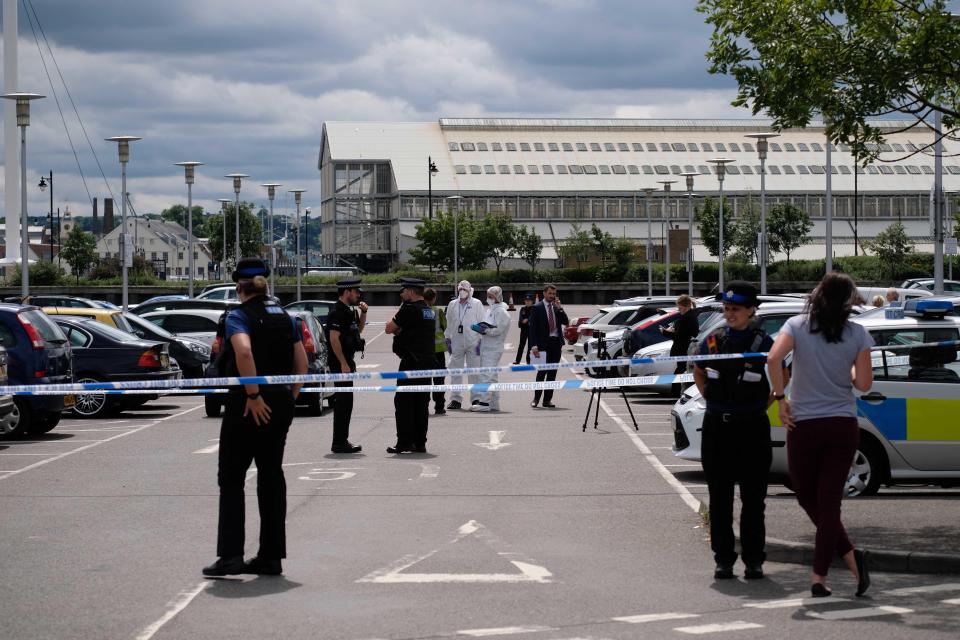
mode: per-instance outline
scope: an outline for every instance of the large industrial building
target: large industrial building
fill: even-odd
[[[321,175],[323,251],[326,258],[376,270],[407,259],[419,222],[433,211],[455,207],[477,217],[501,213],[535,229],[544,240],[546,261],[556,258],[556,247],[567,237],[574,222],[588,228],[593,222],[613,234],[647,243],[647,206],[653,219],[651,241],[660,244],[668,224],[685,231],[689,212],[683,172],[699,172],[694,185],[694,206],[705,197],[717,197],[719,185],[714,167],[706,161],[718,157],[731,158],[723,188],[734,213],[760,192],[760,162],[754,141],[745,134],[772,131],[767,120],[529,119],[441,119],[437,122],[326,122],[323,127],[318,166]],[[894,222],[902,221],[921,248],[929,248],[931,199],[934,177],[933,132],[920,126],[903,133],[904,121],[876,122],[888,133],[878,161],[859,169],[848,146],[832,147],[833,237],[835,255],[853,254],[855,232],[861,243]],[[794,255],[801,257],[823,257],[826,174],[826,142],[823,125],[785,131],[770,140],[766,177],[767,206],[789,201],[806,211],[814,221],[811,243]],[[960,144],[947,140],[944,153],[944,189],[949,192],[960,188]],[[709,258],[694,234],[695,259]],[[670,194],[664,193],[661,182],[675,180]],[[658,189],[646,202],[643,189]],[[430,179],[430,161],[437,169]],[[954,210],[948,199],[948,220]]]

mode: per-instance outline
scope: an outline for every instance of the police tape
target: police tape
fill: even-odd
[[[304,387],[300,393],[377,393],[461,392],[482,393],[494,391],[587,390],[622,387],[665,386],[677,383],[693,383],[693,374],[671,374],[669,375],[621,377],[596,379],[575,379],[556,381],[488,383],[362,386],[340,387]],[[227,394],[230,390],[222,388],[205,388],[188,390],[140,389],[115,389],[87,390],[79,395],[115,396],[130,395],[149,395],[174,396]],[[35,390],[19,392],[13,395],[47,396],[52,395],[65,395],[62,391],[54,391],[44,387],[40,387]]]

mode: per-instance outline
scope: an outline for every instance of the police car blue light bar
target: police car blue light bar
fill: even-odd
[[[904,305],[904,314],[912,316],[942,316],[948,314],[954,310],[953,302],[949,300],[933,300],[921,298],[907,301]]]

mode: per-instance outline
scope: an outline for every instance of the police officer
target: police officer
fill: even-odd
[[[765,528],[764,515],[771,456],[770,425],[766,410],[773,400],[765,369],[766,357],[698,361],[694,369],[694,380],[707,404],[702,430],[702,463],[708,486],[709,498],[711,546],[716,560],[715,579],[730,579],[734,577],[733,566],[737,558],[733,528],[733,505],[735,484],[739,484],[742,507],[740,527],[745,579],[763,578],[762,566],[765,559]],[[729,354],[768,351],[774,341],[760,328],[755,316],[758,292],[749,282],[733,281],[716,298],[722,302],[726,324],[709,335],[700,345],[700,354]]]
[[[203,569],[203,575],[214,577],[244,573],[278,576],[282,571],[281,559],[286,556],[285,538],[286,488],[282,465],[286,436],[293,417],[295,400],[301,386],[248,384],[232,388],[227,396],[220,434],[218,479],[220,488],[217,561]],[[242,258],[232,275],[242,305],[226,315],[224,347],[218,360],[220,375],[242,377],[299,374],[307,371],[307,360],[296,321],[274,301],[267,298],[267,279],[270,270],[260,258]],[[260,543],[258,555],[246,563],[243,559],[245,532],[245,484],[247,471],[252,461],[257,463],[257,489],[260,518]]]
[[[400,357],[400,371],[435,368],[434,346],[435,312],[424,300],[425,281],[414,278],[401,278],[401,297],[403,303],[395,315],[386,325],[385,332],[393,335],[393,352]],[[429,392],[408,393],[395,393],[395,412],[397,439],[395,446],[387,448],[387,452],[397,454],[408,452],[426,453],[426,445],[428,424]],[[407,386],[428,383],[428,379],[399,379],[396,384]]]
[[[365,326],[368,307],[366,303],[361,301],[361,280],[357,278],[338,280],[338,301],[329,314],[325,328],[332,353],[329,362],[331,373],[352,373],[356,371],[355,352],[363,350],[364,344],[361,334]],[[354,398],[352,391],[333,394],[333,439],[331,449],[332,453],[357,453],[363,450],[361,446],[350,443],[348,439]],[[339,381],[334,383],[336,387],[353,387],[352,381]],[[359,313],[353,309],[355,305],[358,309]]]

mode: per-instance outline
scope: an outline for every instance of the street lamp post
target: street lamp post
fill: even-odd
[[[688,202],[688,243],[686,265],[688,276],[688,295],[693,296],[693,233],[694,220],[693,205],[693,196],[694,180],[695,176],[700,175],[696,172],[685,172],[680,174],[685,178],[685,185],[687,190]]]
[[[766,217],[765,182],[765,164],[768,153],[768,139],[780,135],[769,133],[746,134],[746,137],[755,139],[760,163],[760,223],[759,250],[761,274],[761,294],[767,294],[767,275],[768,247]]]
[[[187,189],[188,202],[187,207],[188,235],[188,296],[192,298],[194,295],[194,281],[195,273],[194,250],[194,241],[192,219],[192,187],[195,181],[195,167],[204,163],[193,161],[176,162],[174,166],[183,166],[185,173],[185,178]]]
[[[665,196],[665,208],[663,217],[666,221],[666,231],[664,235],[665,261],[665,295],[670,296],[670,270],[671,264],[669,230],[670,232],[669,201],[669,196]],[[673,180],[660,180],[659,183],[663,185],[663,191],[668,194],[671,192],[671,185],[678,181]]]
[[[221,203],[222,226],[222,241],[221,262],[220,266],[221,276],[224,282],[227,282],[227,241],[226,208],[230,200],[225,198],[221,198],[217,200]]]
[[[453,195],[446,198],[448,205],[448,212],[452,213],[454,225],[454,244],[453,248],[454,252],[454,287],[456,287],[459,281],[458,278],[458,233],[459,203],[463,198],[459,195]],[[456,212],[451,212],[455,204]]]
[[[304,207],[304,266],[307,271],[310,266],[309,261],[309,216],[311,212],[311,207]]]
[[[655,189],[651,187],[647,187],[642,189],[645,195],[645,214],[647,222],[647,232],[646,251],[648,279],[648,296],[652,297],[653,293],[652,258],[652,227],[649,204],[650,204],[650,198]]]
[[[21,293],[25,299],[29,294],[29,262],[28,258],[29,246],[26,170],[26,129],[30,123],[30,101],[46,97],[41,95],[32,93],[15,92],[4,94],[3,98],[16,101],[16,123],[21,132],[20,157],[21,215]],[[11,238],[8,229],[7,242]]]
[[[267,188],[268,198],[270,205],[268,223],[269,230],[267,236],[268,245],[270,248],[270,292],[274,295],[275,285],[275,272],[277,267],[276,260],[276,248],[274,242],[274,225],[273,221],[274,211],[274,202],[276,194],[276,188],[283,185],[279,183],[265,183],[260,186]]]
[[[432,199],[432,177],[438,174],[438,170],[436,165],[428,155],[428,216],[431,220],[433,216]]]
[[[294,194],[296,209],[296,223],[295,227],[296,245],[296,300],[301,301],[301,260],[300,229],[300,213],[302,194],[306,189],[290,189],[289,192]]]
[[[107,141],[113,141],[118,143],[118,151],[121,168],[121,220],[122,232],[120,236],[122,267],[122,307],[124,312],[128,311],[129,294],[128,290],[129,268],[132,264],[133,250],[127,230],[126,219],[128,196],[126,184],[126,168],[130,158],[129,143],[143,138],[135,136],[123,135],[106,138]]]
[[[235,247],[234,264],[235,266],[241,257],[240,234],[240,203],[239,196],[241,188],[242,179],[250,176],[240,173],[231,173],[224,177],[232,178],[233,184],[233,188],[235,195]]]
[[[718,249],[718,279],[719,291],[722,293],[724,289],[724,236],[723,185],[726,169],[726,165],[735,161],[729,158],[714,158],[706,161],[715,165],[717,178],[719,183],[719,227],[718,232],[719,236]]]
[[[53,191],[53,173],[51,169],[48,177],[42,176],[38,185],[41,192],[45,191],[49,184],[50,192],[50,206],[49,210],[50,228],[50,239],[49,246],[50,258],[51,264],[53,261],[54,234]]]

